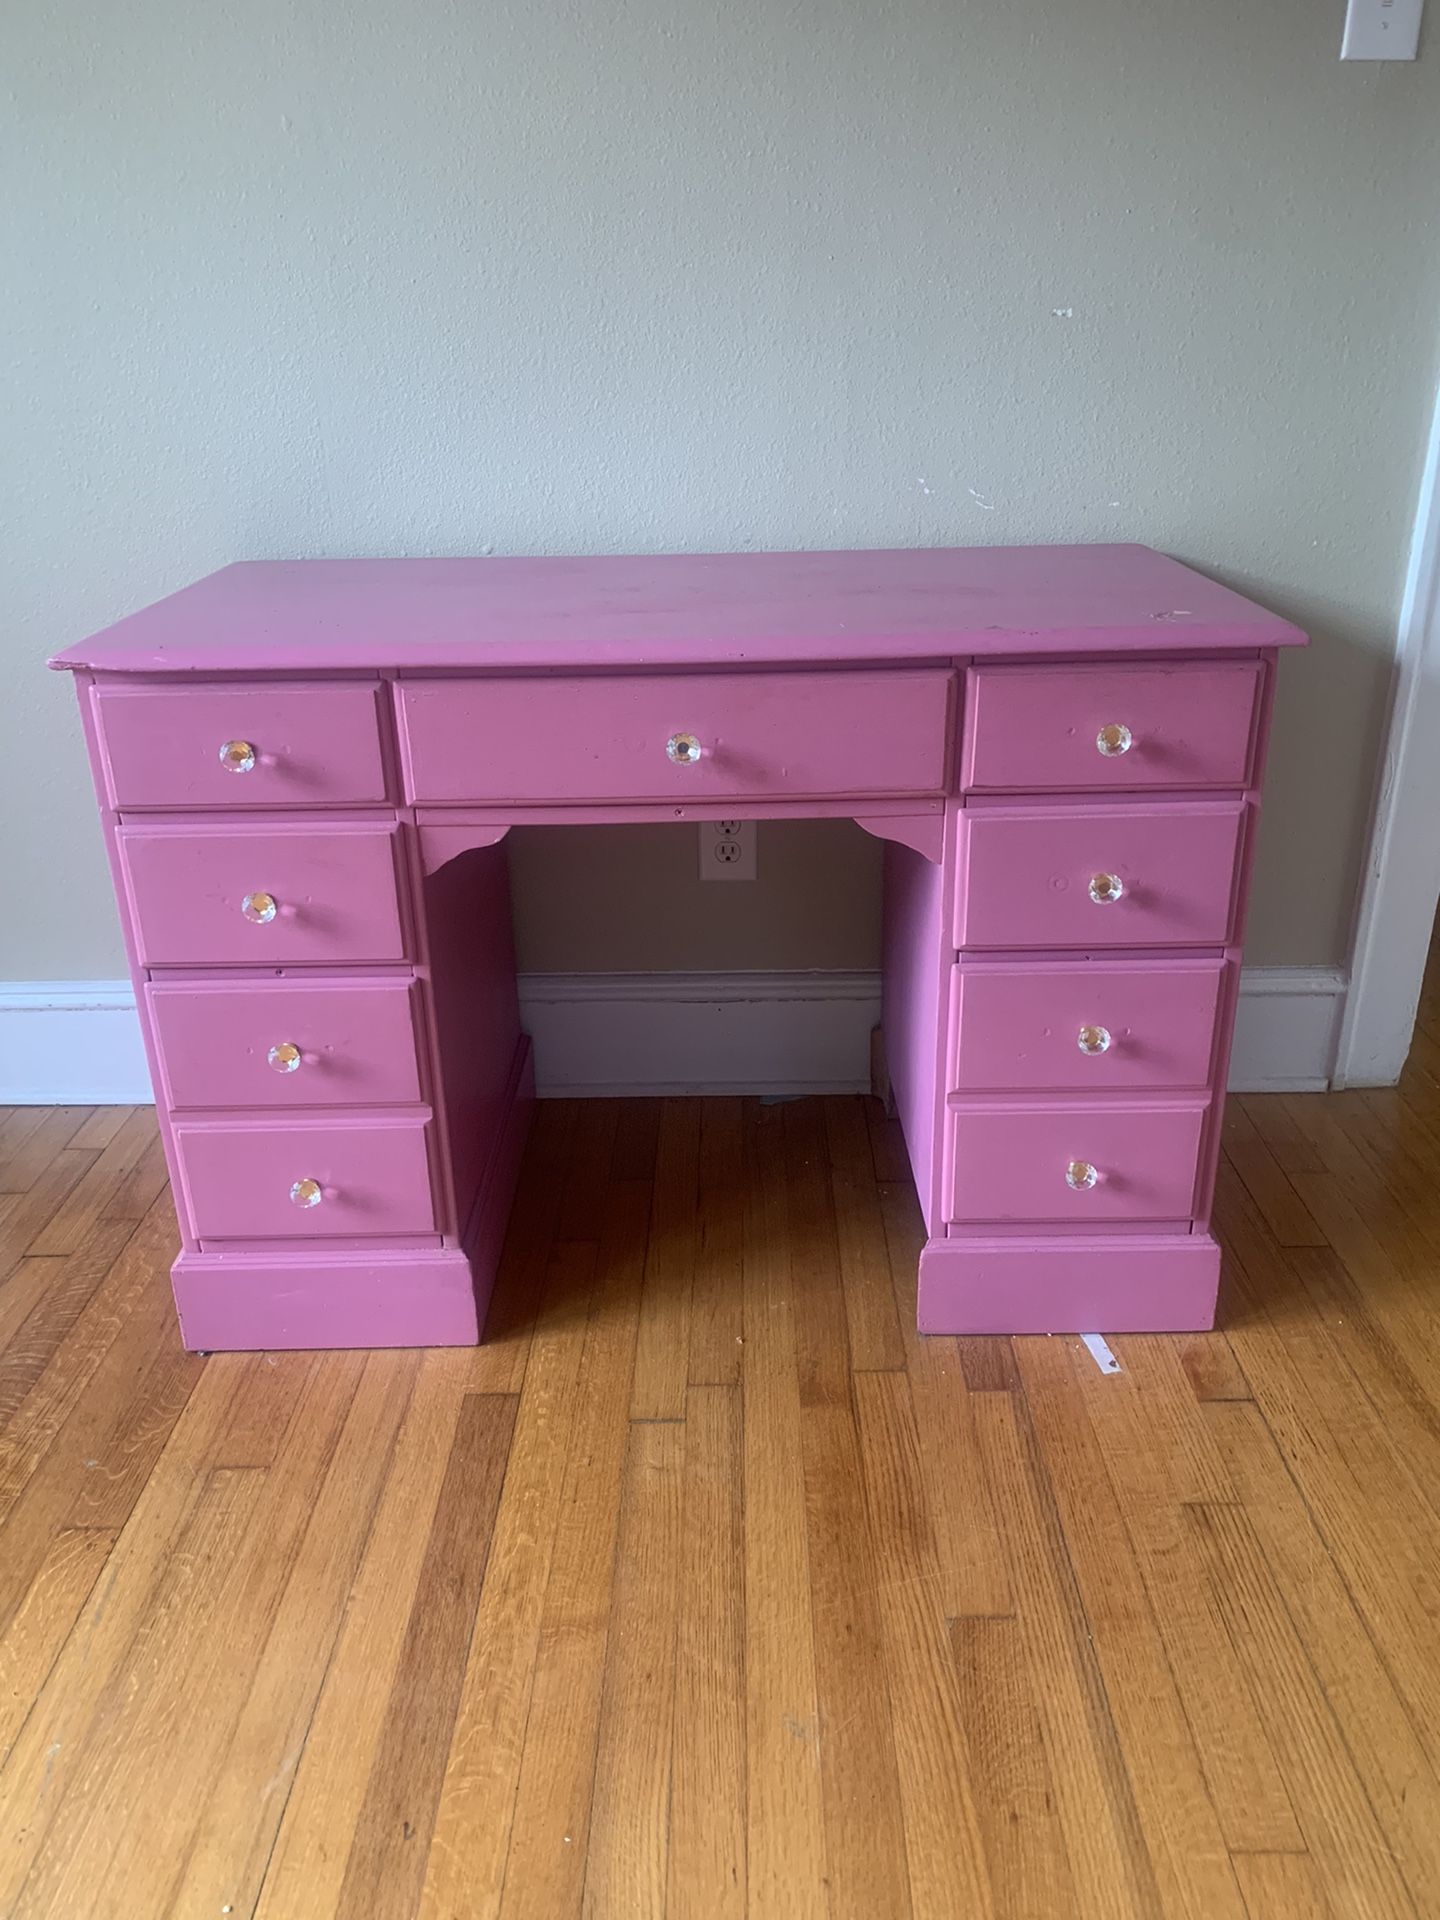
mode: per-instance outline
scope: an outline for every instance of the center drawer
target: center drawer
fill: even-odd
[[[947,786],[952,674],[939,670],[772,673],[415,681],[396,688],[407,793],[416,802],[561,804],[597,800],[640,802],[942,793]]]
[[[1223,946],[1232,934],[1245,803],[1228,800],[1138,804],[1118,802],[1070,806],[970,806],[960,814],[954,937],[958,949]]]
[[[1177,1221],[1192,1216],[1207,1101],[1167,1103],[1151,1102],[967,1104],[950,1109],[945,1195],[947,1220],[954,1223]]]
[[[179,1121],[173,1126],[183,1191],[195,1233],[202,1241],[392,1235],[431,1232],[435,1227],[424,1118],[216,1125]]]
[[[140,957],[144,964],[264,966],[340,962],[393,962],[406,957],[398,890],[396,827],[377,824],[305,825],[178,827],[122,826],[117,834]]]

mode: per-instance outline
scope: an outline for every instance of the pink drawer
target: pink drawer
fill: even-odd
[[[941,793],[946,788],[952,673],[916,670],[880,674],[861,671],[409,682],[397,689],[408,795],[419,802],[550,802],[687,800]],[[668,744],[689,736],[699,743],[699,757],[682,765],[669,756]]]
[[[960,815],[954,932],[957,948],[1095,948],[1224,944],[1231,934],[1245,806],[1241,801],[1199,801],[1162,804],[1093,803],[1082,806],[973,806]]]
[[[169,1105],[173,1108],[283,1108],[346,1105],[368,1106],[415,1102],[421,1097],[414,1025],[414,987],[408,980],[358,980],[336,978],[258,982],[159,982],[147,988]]]
[[[1207,1103],[1073,1103],[1040,1105],[967,1105],[950,1109],[946,1218],[954,1223],[1175,1221],[1191,1216]],[[1071,1168],[1079,1181],[1094,1171],[1093,1185],[1071,1185]]]
[[[180,1121],[174,1129],[183,1187],[194,1231],[202,1241],[390,1235],[431,1232],[435,1225],[424,1120],[384,1120],[213,1125]],[[316,1182],[321,1193],[318,1203],[303,1206],[291,1193],[300,1182]]]
[[[1250,778],[1261,667],[1255,661],[1214,664],[1139,665],[1103,664],[1068,667],[980,667],[971,670],[967,681],[962,783],[966,789],[1123,791],[1163,787],[1245,787]]]
[[[1093,960],[1080,967],[1051,964],[1015,965],[970,960],[952,971],[952,1091],[1017,1091],[1096,1092],[1198,1089],[1208,1086],[1224,965],[1218,962],[1156,961],[1147,966]]]
[[[93,693],[110,802],[119,808],[308,807],[383,802],[387,797],[376,683],[280,683],[166,687],[101,684]]]
[[[146,964],[282,965],[304,963],[396,961],[406,954],[397,886],[397,828],[378,824],[313,825],[121,827],[118,836],[141,960]],[[267,895],[275,910],[269,920],[254,921],[245,912],[269,911],[257,895]]]

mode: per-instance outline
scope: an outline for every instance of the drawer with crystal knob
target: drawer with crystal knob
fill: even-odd
[[[950,1091],[962,1093],[1005,1092],[1099,1093],[1201,1089],[1210,1081],[1225,964],[1218,961],[1155,960],[1147,964],[1098,960],[1081,966],[1038,962],[1032,965],[967,959],[952,970]]]
[[[93,692],[101,761],[112,805],[123,810],[332,806],[382,803],[388,798],[379,713],[380,684],[372,681],[176,686],[100,683]]]
[[[252,981],[157,980],[146,988],[156,1035],[167,1102],[172,1109],[227,1108],[282,1109],[354,1105],[371,1106],[411,1104],[421,1099],[414,1016],[415,987],[410,980],[397,978],[304,976]]]
[[[1193,1212],[1208,1101],[1152,1102],[1133,1099],[1092,1104],[1085,1102],[956,1104],[949,1111],[945,1180],[945,1217],[950,1223],[1064,1222],[1183,1221]]]
[[[953,674],[942,669],[885,672],[853,671],[400,681],[396,689],[407,798],[431,804],[688,801],[942,794],[947,785]]]
[[[1119,791],[1161,788],[1194,789],[1247,786],[1252,769],[1261,665],[1244,662],[1134,665],[1113,663],[1060,667],[988,666],[973,668],[967,676],[961,782],[970,791]]]
[[[203,1242],[431,1233],[435,1227],[425,1120],[386,1117],[323,1121],[205,1123],[176,1120],[174,1128],[180,1188],[195,1234]]]
[[[961,949],[1223,946],[1232,937],[1246,805],[1238,800],[1065,804],[972,804],[959,814],[953,942]]]
[[[354,822],[325,824],[308,823],[255,825],[122,825],[117,836],[139,958],[143,964],[256,966],[399,961],[407,955],[397,873],[398,833],[393,825]]]

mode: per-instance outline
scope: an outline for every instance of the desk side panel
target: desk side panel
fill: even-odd
[[[463,1235],[490,1163],[504,1137],[521,1039],[515,972],[507,860],[503,846],[469,850],[446,863],[420,883],[436,1046],[435,1081],[441,1091],[453,1184],[457,1232]]]
[[[882,1022],[886,1067],[927,1228],[933,1234],[940,1231],[937,1180],[940,1063],[947,1019],[942,1001],[947,970],[941,952],[944,921],[944,866],[897,842],[887,842],[885,850]]]

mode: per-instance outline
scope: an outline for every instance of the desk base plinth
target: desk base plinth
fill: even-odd
[[[1218,1244],[1208,1233],[1194,1235],[969,1239],[931,1238],[921,1253],[918,1289],[918,1327],[923,1334],[979,1334],[1172,1332],[1210,1329],[1214,1325],[1221,1256]]]

